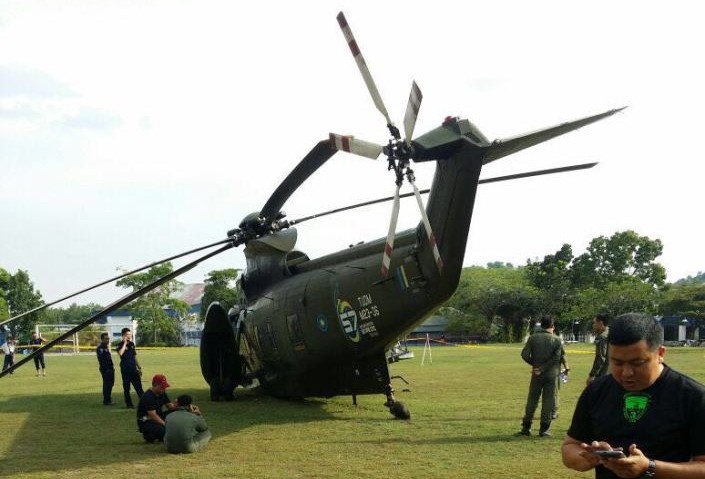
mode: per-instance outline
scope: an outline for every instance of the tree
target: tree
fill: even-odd
[[[234,284],[241,269],[231,268],[230,269],[216,270],[209,272],[205,282],[204,292],[201,304],[201,318],[204,318],[208,307],[211,303],[217,301],[227,310],[239,302],[240,293]]]
[[[663,294],[659,308],[659,313],[663,315],[683,316],[691,318],[705,319],[705,283],[699,282],[685,282],[675,284],[665,291]]]
[[[6,300],[5,296],[7,291],[9,287],[10,275],[4,268],[0,268],[0,320],[4,320],[10,318],[9,311],[9,307]]]
[[[571,279],[572,273],[570,267],[573,260],[572,246],[565,243],[555,254],[545,256],[542,262],[528,262],[525,271],[527,278],[533,286],[537,288],[539,292],[537,300],[537,314],[542,315],[553,315],[557,321],[557,329],[561,331],[564,322],[571,318],[564,318],[566,312],[571,306],[575,294]]]
[[[498,331],[499,339],[506,341],[512,341],[520,339],[523,335],[525,330],[525,318],[533,314],[535,307],[537,290],[530,285],[525,276],[523,269],[504,267],[483,268],[475,266],[462,270],[459,286],[454,294],[447,303],[448,307],[454,308],[462,313],[471,321],[478,316],[484,318],[487,328],[494,324]]]
[[[63,308],[59,307],[55,308],[47,308],[44,322],[51,324],[77,324],[82,322],[89,318],[90,316],[103,309],[102,306],[94,303],[90,303],[86,305],[80,305],[73,303],[67,308]]]
[[[35,290],[27,272],[19,269],[14,275],[0,279],[7,288],[4,292],[4,298],[7,304],[9,316],[14,316],[41,306],[43,303],[41,293]],[[8,325],[12,335],[17,336],[22,331],[28,331],[32,324],[39,322],[42,316],[42,312],[34,312]]]
[[[573,304],[567,315],[580,321],[584,328],[586,322],[591,319],[599,312],[605,312],[614,317],[621,314],[631,312],[643,312],[655,314],[659,303],[660,292],[652,286],[635,278],[607,284],[602,289],[594,288],[585,288],[578,291]]]
[[[572,275],[573,285],[577,287],[602,287],[611,282],[620,282],[632,277],[656,287],[664,286],[666,277],[665,268],[660,264],[655,262],[656,258],[662,254],[663,246],[659,239],[652,240],[645,236],[640,236],[632,230],[622,232],[617,232],[609,238],[602,236],[593,239],[588,247],[587,252],[575,258],[572,267]]]
[[[129,303],[128,308],[139,325],[141,342],[147,344],[155,344],[162,343],[172,345],[181,345],[181,329],[179,320],[185,316],[188,310],[188,305],[182,301],[170,297],[183,285],[176,280],[170,280],[153,290],[143,295],[139,298]],[[173,268],[170,261],[150,268],[147,272],[134,274],[118,280],[116,285],[136,291],[150,283],[172,272]],[[173,311],[173,316],[168,315],[166,309]]]
[[[673,284],[675,285],[679,285],[685,283],[705,283],[705,272],[698,272],[698,274],[694,277],[689,275],[688,277],[680,279]]]

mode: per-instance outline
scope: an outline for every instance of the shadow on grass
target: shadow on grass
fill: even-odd
[[[3,477],[36,472],[71,470],[82,468],[103,469],[110,475],[125,464],[138,465],[141,461],[167,454],[162,443],[146,444],[137,430],[135,410],[116,405],[107,407],[96,401],[96,394],[44,394],[40,396],[6,398],[0,405],[3,416],[16,426],[6,428],[0,450],[5,450],[0,465]],[[256,391],[238,391],[237,400],[230,402],[210,402],[207,388],[189,391],[196,403],[200,405],[215,439],[257,425],[295,424],[332,419],[331,415],[324,410],[325,401],[311,400],[292,402],[266,396]]]
[[[507,443],[527,441],[542,441],[550,442],[551,438],[518,436],[513,432],[508,434],[503,434],[480,436],[457,436],[453,437],[449,436],[433,439],[426,438],[400,437],[395,437],[394,442],[411,446],[420,445],[427,445],[431,444],[440,445],[463,444],[466,445],[477,444],[500,443],[506,444]],[[383,445],[387,443],[389,439],[382,439],[378,440],[368,440],[354,441],[355,444],[376,444]],[[552,439],[557,439],[554,435]]]

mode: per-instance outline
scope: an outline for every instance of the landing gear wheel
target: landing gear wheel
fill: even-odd
[[[394,417],[398,419],[409,420],[410,418],[410,412],[406,406],[400,401],[395,400],[389,407],[390,412]]]
[[[393,393],[394,391],[392,385],[388,384],[385,388],[385,394],[387,398],[385,406],[389,408],[390,412],[395,418],[399,419],[410,420],[410,413],[408,409],[402,402],[395,400]]]

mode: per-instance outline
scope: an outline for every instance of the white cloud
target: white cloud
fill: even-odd
[[[0,239],[4,268],[25,268],[48,299],[113,274],[115,265],[135,266],[220,238],[249,212],[257,210],[293,166],[330,131],[385,143],[385,124],[370,99],[334,19],[340,7],[345,11],[392,117],[400,123],[412,79],[416,79],[425,95],[416,132],[432,129],[447,115],[466,116],[490,138],[506,137],[629,104],[621,115],[488,166],[486,177],[596,160],[602,163],[592,171],[481,187],[478,197],[465,261],[470,265],[497,260],[521,264],[528,258],[552,253],[567,241],[578,253],[592,237],[630,228],[665,242],[663,259],[672,280],[705,269],[705,258],[695,241],[703,232],[696,219],[703,163],[698,159],[701,112],[705,110],[699,48],[705,42],[694,2],[598,2],[583,5],[561,2],[347,2],[335,5],[315,1],[248,4],[220,1],[4,1],[0,24],[0,49],[0,72],[23,71],[35,80],[0,92],[0,142],[3,170],[0,187],[0,221],[10,233]],[[393,182],[384,165],[339,154],[323,167],[284,207],[291,218],[393,193]],[[313,221],[299,228],[299,246],[312,257],[386,234],[389,206]],[[187,280],[201,280],[204,270],[244,265],[240,251],[213,261]],[[419,220],[414,203],[403,203],[400,230]],[[420,187],[429,186],[433,171],[423,165],[415,168]],[[90,299],[110,300],[108,294]]]

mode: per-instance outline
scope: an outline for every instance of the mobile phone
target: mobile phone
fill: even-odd
[[[622,458],[626,457],[624,453],[621,449],[615,449],[611,450],[593,450],[592,453],[602,458]]]

